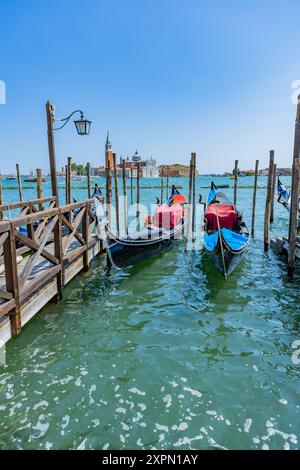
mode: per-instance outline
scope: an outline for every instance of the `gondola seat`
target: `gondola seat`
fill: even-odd
[[[236,227],[237,221],[237,214],[235,208],[233,204],[212,204],[206,209],[205,216],[207,223],[207,231],[214,231],[218,230],[218,222],[217,217],[219,218],[220,228],[233,229]]]

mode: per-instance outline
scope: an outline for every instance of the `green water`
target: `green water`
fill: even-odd
[[[298,273],[293,281],[287,278],[285,264],[273,253],[264,254],[261,240],[265,191],[260,188],[258,192],[257,237],[242,263],[227,281],[222,278],[199,249],[186,251],[183,243],[179,243],[174,250],[122,272],[107,272],[102,257],[94,261],[90,273],[82,273],[66,287],[63,301],[58,305],[50,304],[24,328],[21,335],[8,343],[6,349],[6,365],[0,366],[0,449],[84,448],[89,449],[205,449],[216,448],[239,449],[299,449],[300,427],[300,366],[292,362],[292,343],[300,338],[299,292],[300,278]],[[276,203],[273,234],[287,234],[287,213]],[[239,207],[250,222],[252,190],[241,189],[238,195]],[[143,202],[148,203],[157,195],[157,190],[143,190]],[[209,178],[197,178],[197,192],[209,183]],[[175,180],[187,190],[187,180]],[[251,184],[252,178],[243,178],[241,184]],[[232,195],[231,188],[225,192]]]

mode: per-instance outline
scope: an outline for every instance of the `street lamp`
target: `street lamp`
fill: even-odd
[[[48,132],[48,145],[49,149],[50,169],[51,175],[52,193],[57,199],[58,204],[58,194],[57,181],[56,166],[55,151],[54,136],[54,132],[61,129],[66,126],[71,118],[74,114],[79,113],[80,115],[80,119],[74,120],[74,122],[78,135],[89,135],[90,131],[91,121],[84,118],[84,114],[81,110],[77,110],[73,111],[70,115],[65,118],[61,119],[55,119],[55,107],[48,101],[46,104],[47,126]],[[64,123],[61,126],[54,128],[54,122],[60,122]]]

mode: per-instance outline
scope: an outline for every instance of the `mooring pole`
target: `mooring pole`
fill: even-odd
[[[91,183],[90,185],[91,181],[90,168],[90,163],[87,163],[86,168],[87,183],[88,195],[89,200],[91,197]]]
[[[188,200],[188,204],[191,204],[192,192],[192,187],[193,169],[193,154],[191,154],[190,164],[189,173],[189,187]]]
[[[193,153],[193,163],[192,176],[193,174],[192,181],[192,241],[194,242],[196,238],[195,224],[196,210],[196,153]]]
[[[137,230],[140,230],[140,162],[138,162],[137,165],[137,210],[136,214],[137,224]]]
[[[55,155],[54,132],[53,128],[54,120],[54,106],[47,100],[46,107],[47,124],[48,144],[49,151],[50,171],[51,175],[52,195],[57,198],[57,205],[59,205],[58,190],[57,184],[56,161]]]
[[[298,95],[295,124],[294,137],[293,158],[293,163],[296,158],[299,158],[300,150],[300,95]],[[293,180],[294,174],[292,170],[292,180],[291,185],[293,188],[294,184]],[[289,234],[291,230],[291,229],[290,225],[289,228]],[[290,217],[290,221],[291,223],[291,219]]]
[[[43,197],[43,188],[42,177],[42,173],[41,169],[36,169],[37,187],[37,197],[38,199],[42,199]],[[41,211],[44,209],[43,204],[39,204],[39,210]]]
[[[169,187],[169,167],[167,167],[166,172],[166,199],[168,199]]]
[[[268,252],[269,246],[269,225],[270,217],[271,201],[272,185],[273,181],[274,161],[274,150],[270,151],[269,165],[269,169],[267,187],[267,191],[265,208],[264,223],[264,250]]]
[[[252,217],[251,234],[252,238],[254,237],[255,229],[255,217],[256,205],[257,187],[258,174],[259,160],[256,160],[255,168],[254,183],[253,197],[252,212]]]
[[[68,157],[68,167],[67,165],[68,171],[68,177],[67,194],[67,204],[70,204],[71,202],[71,185],[72,165],[72,157]]]
[[[116,157],[116,153],[113,153],[113,165],[114,177],[115,191],[115,195],[116,215],[116,231],[117,237],[119,237],[120,229],[120,221],[119,206],[119,202],[118,183],[118,173]]]
[[[237,202],[237,195],[238,177],[238,160],[235,160],[234,178],[234,206],[236,206]]]
[[[131,187],[130,185],[131,195],[131,206],[133,203],[133,170],[132,165],[131,163],[130,172],[130,181]]]
[[[288,274],[293,275],[295,268],[296,250],[298,223],[299,196],[300,182],[299,184],[300,176],[300,167],[299,158],[295,158],[293,162],[293,185],[291,191],[291,202],[289,232],[289,237],[288,260]]]
[[[65,165],[65,201],[67,205],[68,202],[68,165]]]
[[[270,223],[273,223],[274,219],[274,203],[276,186],[277,172],[277,166],[278,165],[274,164],[273,173],[272,188],[271,199],[270,218]]]
[[[123,208],[124,210],[124,224],[125,234],[128,235],[128,230],[127,211],[127,196],[126,177],[126,163],[125,159],[123,159],[122,164],[122,169],[123,187],[124,206]]]
[[[161,200],[161,204],[163,204],[164,190],[164,167],[162,167],[161,170]]]
[[[19,195],[19,200],[22,201],[23,201],[22,186],[20,172],[19,164],[16,164],[16,169],[18,185]]]

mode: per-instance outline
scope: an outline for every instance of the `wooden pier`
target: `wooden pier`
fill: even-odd
[[[0,214],[3,218],[0,222],[0,346],[19,333],[24,325],[51,300],[58,301],[62,298],[64,286],[78,273],[83,270],[88,271],[92,259],[102,251],[102,245],[96,235],[96,217],[93,211],[94,200],[90,199],[57,207],[57,198],[54,196],[46,198],[0,206]],[[11,210],[21,211],[16,217],[10,220],[5,220],[5,212]]]

